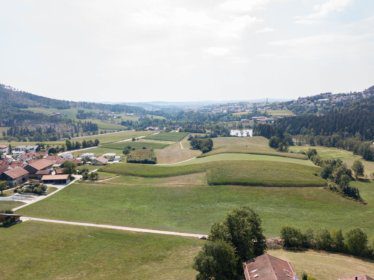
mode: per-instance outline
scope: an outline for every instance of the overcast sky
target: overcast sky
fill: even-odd
[[[0,82],[21,89],[45,96],[62,99],[113,102],[146,101],[162,100],[166,101],[245,100],[264,98],[294,98],[328,91],[337,92],[361,90],[374,84],[374,0],[108,0],[0,0]]]

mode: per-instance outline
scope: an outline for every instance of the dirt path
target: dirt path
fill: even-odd
[[[50,223],[61,224],[89,227],[108,229],[124,231],[136,232],[141,233],[148,233],[166,235],[185,237],[199,238],[200,239],[205,238],[208,236],[201,234],[197,234],[177,232],[157,230],[130,227],[110,225],[90,223],[77,222],[73,222],[61,220],[46,219],[29,217],[22,217],[22,221],[33,221]]]

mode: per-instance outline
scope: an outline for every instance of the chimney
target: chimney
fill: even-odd
[[[355,280],[358,280],[358,276],[355,276]]]

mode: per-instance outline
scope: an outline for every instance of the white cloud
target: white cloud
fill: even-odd
[[[270,33],[275,31],[275,29],[270,27],[267,27],[260,29],[255,32],[259,34],[264,33]]]
[[[240,14],[252,12],[256,10],[264,8],[269,1],[270,0],[228,0],[220,4],[219,8],[224,11],[232,13],[236,13]]]
[[[353,0],[329,0],[321,4],[318,4],[314,6],[314,12],[308,15],[304,16],[299,16],[295,17],[297,23],[312,23],[318,20],[325,18],[331,14],[334,13],[338,13],[344,11],[349,5],[353,3]]]
[[[210,56],[225,56],[230,54],[230,50],[229,48],[221,47],[211,47],[204,49],[204,53],[208,54]]]

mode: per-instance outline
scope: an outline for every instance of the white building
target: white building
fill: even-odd
[[[253,129],[244,129],[242,130],[231,130],[230,132],[230,136],[239,137],[253,137]]]

